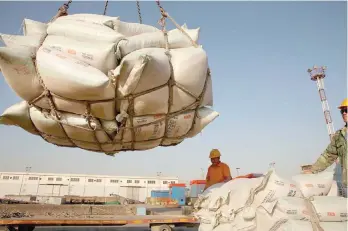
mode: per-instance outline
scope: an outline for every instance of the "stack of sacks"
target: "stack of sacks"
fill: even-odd
[[[262,177],[251,179],[236,179],[224,184],[215,185],[205,191],[200,197],[194,207],[199,211],[194,214],[201,223],[199,229],[201,231],[300,231],[347,231],[347,199],[342,197],[328,195],[334,182],[333,179],[333,172],[325,172],[313,175],[297,175],[288,180],[278,176],[274,168]]]
[[[206,52],[200,47],[193,44],[178,28],[168,32],[169,54],[165,51],[166,44],[163,32],[156,28],[148,25],[124,22],[117,17],[88,14],[77,14],[61,17],[48,24],[24,19],[24,35],[0,35],[6,47],[0,47],[0,68],[8,84],[23,101],[8,108],[0,118],[1,124],[18,126],[35,135],[39,135],[48,142],[59,146],[74,147],[113,155],[119,151],[152,149],[158,146],[168,146],[177,145],[187,138],[194,137],[216,118],[220,115],[210,108],[213,104],[212,85]],[[181,29],[185,31],[194,42],[198,41],[200,28],[189,30],[185,24]]]

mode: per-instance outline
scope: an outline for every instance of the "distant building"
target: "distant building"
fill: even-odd
[[[0,197],[4,197],[6,195],[23,195],[46,196],[63,196],[68,195],[73,196],[94,196],[107,197],[115,195],[119,195],[126,198],[142,201],[145,201],[146,197],[150,197],[152,190],[168,190],[169,183],[178,183],[178,177],[162,177],[126,176],[92,175],[78,174],[65,174],[43,173],[21,172],[0,172]]]

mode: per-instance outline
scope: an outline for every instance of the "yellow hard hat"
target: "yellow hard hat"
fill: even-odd
[[[345,98],[342,102],[340,106],[338,108],[340,109],[344,107],[348,107],[348,98]]]
[[[220,157],[221,155],[219,150],[217,149],[212,149],[209,156],[210,159]]]

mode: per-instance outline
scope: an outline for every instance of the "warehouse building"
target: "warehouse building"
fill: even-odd
[[[28,172],[0,172],[0,198],[6,195],[22,195],[45,196],[82,196],[86,197],[93,196],[106,197],[118,195],[127,198],[140,201],[145,201],[146,197],[151,197],[151,190],[168,190],[171,183],[178,183],[178,177],[162,177],[122,176],[95,175],[73,174],[36,173]]]

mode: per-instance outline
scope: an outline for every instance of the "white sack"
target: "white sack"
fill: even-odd
[[[46,23],[41,23],[43,22],[36,21],[29,19],[24,19],[23,24],[23,34],[27,36],[31,36],[33,35],[40,36],[44,36],[47,34],[47,30],[48,26]]]
[[[198,228],[198,231],[213,231],[213,229],[214,229],[212,224],[204,223],[201,222]],[[232,229],[227,229],[230,230]]]
[[[6,46],[11,48],[22,47],[34,47],[37,49],[39,48],[44,39],[45,38],[40,35],[34,35],[26,36],[20,35],[0,34],[0,39]]]
[[[213,230],[217,228],[221,225],[227,223],[231,226],[230,230],[278,231],[278,230],[289,231],[314,231],[309,220],[312,219],[310,211],[316,213],[322,227],[327,231],[346,230],[347,212],[347,199],[340,197],[314,196],[309,200],[304,199],[302,194],[293,181],[281,178],[277,174],[273,168],[266,175],[259,178],[233,180],[227,183],[214,185],[211,190],[207,190],[201,195],[195,204],[195,208],[200,210],[194,214],[202,223],[202,230]],[[250,182],[253,187],[245,187],[245,182]],[[296,220],[302,220],[298,223]],[[255,197],[252,196],[256,193]]]
[[[166,136],[170,138],[181,137],[185,136],[190,130],[193,125],[195,115],[195,111],[194,110],[190,110],[190,111],[183,112],[178,115],[173,117],[168,120],[168,125],[166,133]]]
[[[100,142],[104,152],[115,152],[115,144],[110,144],[111,140],[103,130],[101,124],[97,121],[91,121],[91,126],[96,129],[95,133],[90,129],[87,120],[81,116],[68,113],[60,113],[62,125],[59,124],[49,113],[44,111],[42,112],[34,107],[28,108],[27,102],[22,102],[12,106],[6,110],[0,118],[0,124],[2,124],[18,126],[36,135],[37,135],[36,129],[41,132],[41,136],[48,142],[59,145],[71,147],[77,146],[84,149],[93,150],[100,150],[97,141]],[[68,139],[65,134],[69,135]],[[96,136],[97,140],[95,140],[95,134]]]
[[[167,83],[170,77],[170,66],[169,61],[164,49],[160,48],[146,48],[131,53],[124,58],[119,66],[112,72],[118,83],[118,95],[125,96],[131,94],[135,95],[162,86]],[[207,61],[207,56],[204,50],[200,48],[188,47],[190,48],[174,49],[170,51],[172,57],[173,73],[174,79],[179,86],[190,93],[189,94],[182,90],[177,86],[173,86],[173,104],[170,112],[176,112],[184,109],[194,109],[196,105],[192,105],[201,94],[207,77],[208,64]],[[136,116],[154,114],[168,113],[168,98],[169,96],[168,87],[161,88],[143,95],[135,96],[134,101],[134,110]],[[201,106],[212,104],[212,96],[211,81],[208,81],[206,91]],[[128,101],[122,102],[118,109],[124,108],[123,103],[128,103]]]
[[[271,174],[265,186],[261,191],[257,193],[254,199],[253,204],[256,206],[260,205],[263,203],[276,201],[278,198],[287,196],[292,197],[302,197],[302,193],[301,192],[291,180],[288,180],[279,176],[274,169],[272,171],[271,169]]]
[[[203,95],[203,99],[200,106],[213,106],[213,97],[212,80],[210,76],[207,80],[207,84],[204,96]]]
[[[86,63],[97,69],[101,70],[104,74],[108,74],[108,71],[116,68],[117,62],[115,52],[115,45],[111,43],[103,43],[96,41],[92,43],[79,41],[66,37],[62,36],[49,36],[44,40],[43,46],[52,48],[60,51],[70,56]]]
[[[67,138],[65,132],[72,139],[91,142],[95,141],[93,133],[89,127],[86,119],[81,116],[68,113],[60,113],[61,117],[62,126],[55,120],[53,118],[49,113],[45,111],[41,112],[41,111],[34,107],[29,108],[25,101],[14,105],[10,107],[5,111],[1,117],[1,121],[9,125],[13,125],[21,127],[26,130],[36,134],[38,133],[33,131],[37,130],[47,135],[54,136],[58,138]],[[97,130],[96,132],[98,140],[103,143],[110,141],[103,131],[101,131],[101,126],[97,121],[92,121],[91,124],[92,128]],[[35,129],[32,125],[33,125],[37,128]],[[65,131],[64,133],[63,127]]]
[[[42,111],[37,108],[33,107],[30,108],[30,115],[28,112],[28,106],[26,102],[22,102],[21,104],[15,105],[6,110],[0,120],[2,124],[18,126],[34,134],[37,134],[36,129],[41,132],[43,137],[48,141],[60,145],[71,146],[76,145],[76,146],[90,150],[101,150],[97,142],[101,143],[103,151],[112,152],[117,152],[121,150],[128,150],[132,148],[132,144],[128,138],[132,135],[126,132],[124,133],[124,143],[120,142],[121,133],[116,134],[118,127],[115,120],[111,121],[96,120],[92,119],[90,128],[87,120],[83,116],[69,113],[60,112],[62,126],[58,122],[48,111],[44,110]],[[136,131],[136,140],[142,140],[134,144],[134,148],[137,150],[142,150],[151,149],[161,145],[162,138],[157,139],[159,126],[155,126]],[[173,127],[176,132],[180,132],[180,124],[173,126]],[[154,140],[144,140],[144,137],[149,137]],[[141,119],[138,118],[137,122],[141,124]],[[185,119],[184,115],[178,119]],[[95,140],[94,132],[95,134],[98,140]],[[161,129],[165,129],[163,125]]]
[[[302,198],[290,197],[282,197],[272,202],[267,202],[260,205],[256,210],[256,221],[258,229],[267,231],[269,230],[273,230],[272,227],[274,228],[276,225],[281,223],[285,220],[291,219],[292,220],[310,220],[309,212],[306,206],[306,202]]]
[[[159,32],[161,31],[157,28],[149,25],[137,23],[126,22],[118,20],[114,20],[116,21],[113,21],[113,29],[119,33],[120,33],[128,37],[145,33],[155,32]]]
[[[307,221],[302,221],[290,220],[282,224],[278,226],[281,226],[276,229],[272,229],[271,231],[316,231],[314,230],[313,230],[311,222]],[[322,227],[324,231],[346,231],[347,229],[347,222],[320,222],[320,226]],[[269,231],[267,230],[261,230],[264,231]]]
[[[37,97],[43,92],[43,88],[39,82],[33,60],[35,56],[35,48],[27,48],[23,47],[19,48],[12,48],[0,47],[0,68],[5,79],[5,80],[12,89],[18,96],[27,101],[31,101]]]
[[[137,116],[155,114],[164,114],[168,113],[168,100],[169,94],[168,87],[164,85],[168,82],[170,75],[170,65],[167,57],[164,52],[164,49],[158,48],[152,48],[148,49],[144,49],[133,52],[125,57],[120,64],[111,74],[117,79],[118,93],[118,97],[123,97],[131,94],[135,95],[134,102],[134,115]],[[117,111],[127,110],[128,100],[119,101],[120,105],[117,106]],[[145,94],[136,96],[138,94],[156,88],[158,89]],[[163,85],[165,87],[158,88]]]
[[[144,33],[130,37],[126,38],[126,39],[119,42],[118,47],[118,57],[123,57],[132,52],[145,48],[165,48],[165,44],[166,44],[163,32],[159,31],[161,32],[156,32]],[[180,48],[184,48],[189,47],[193,45],[191,41],[178,29],[168,31],[168,40],[170,49]],[[191,37],[193,41],[197,42],[199,37],[200,28],[195,29],[182,29]]]
[[[244,220],[242,216],[240,215],[235,216],[237,217],[232,218],[228,221],[225,217],[221,217],[221,213],[219,213],[212,216],[214,216],[211,221],[203,220],[200,223],[198,230],[207,231],[257,231],[256,225],[254,221],[252,220]]]
[[[256,187],[260,185],[262,178],[255,178],[249,179],[241,178],[237,178],[226,183],[222,183],[213,185],[204,191],[199,197],[194,206],[197,209],[202,208],[207,209],[211,211],[216,211],[222,207],[222,206],[227,205],[227,209],[235,211],[240,209],[244,207],[246,202],[248,199],[250,194]]]
[[[157,139],[159,140],[144,141],[140,141],[133,144],[135,150],[147,150],[152,149],[159,146],[161,143],[161,139]],[[108,152],[114,153],[118,152],[122,150],[132,150],[132,144],[131,142],[123,143],[115,143],[103,145],[102,146],[104,149],[107,148],[107,150],[111,150]],[[91,146],[93,145],[90,145],[91,149],[98,150],[99,150],[98,146],[97,145]]]
[[[333,181],[333,176],[334,172],[330,171],[326,171],[316,174],[300,174],[292,177],[293,181],[296,182],[297,187],[300,189],[304,197],[317,196],[326,196],[329,192],[331,188]]]
[[[262,183],[263,177],[259,178],[250,178],[252,179],[244,178],[237,178],[224,184],[219,190],[218,197],[212,197],[210,202],[209,209],[213,210],[217,209],[221,206],[224,201],[224,198],[228,198],[226,202],[229,209],[233,209],[235,211],[239,210],[244,207],[252,191],[253,191]]]
[[[16,94],[23,99],[30,102],[40,96],[44,90],[38,78],[33,60],[35,56],[34,48],[8,48],[4,47],[0,49],[0,67],[4,76],[5,80]],[[81,82],[76,83],[77,85],[84,84],[81,86],[83,95],[91,93],[82,89],[93,86],[89,86],[97,81],[99,76],[106,86],[103,90],[102,94],[111,94],[110,98],[114,98],[114,88],[112,85],[108,85],[110,79],[93,67],[88,67],[82,66],[82,72],[76,72],[76,68],[82,65],[76,65],[72,62],[69,62],[69,65],[64,65],[64,62],[58,62],[61,58],[48,54],[42,60],[50,66],[57,64],[62,65],[66,68],[59,68],[62,66],[54,66],[58,73],[64,71],[68,74],[57,74],[57,78],[61,77],[69,80],[73,82],[80,79],[76,78],[82,76]],[[115,106],[115,100],[104,102],[91,102],[91,114],[96,117],[107,120],[115,119],[116,115]],[[81,101],[76,101],[60,98],[53,96],[53,101],[58,110],[79,114],[84,114],[86,111],[86,103]],[[59,84],[53,84],[56,88],[66,90],[74,97],[76,93],[72,88],[73,84],[67,87],[59,81]],[[33,104],[45,109],[51,109],[48,102],[47,98],[43,97]],[[54,74],[54,69],[44,72],[45,73],[50,73]],[[88,74],[82,73],[83,69],[85,69]],[[88,81],[88,76],[91,76],[89,83]],[[45,81],[46,86],[50,85],[48,80],[48,85]],[[49,75],[48,77],[52,78],[53,76]],[[97,75],[93,74],[93,70]]]
[[[232,223],[233,229],[231,230],[236,231],[258,231],[257,225],[255,219],[249,219],[245,218],[244,214],[241,212],[236,215],[231,223]]]
[[[310,220],[309,211],[307,207],[306,202],[303,198],[293,197],[281,197],[276,200],[276,201],[264,203],[259,206],[258,210],[260,211],[264,211],[268,214],[272,216],[272,219],[275,219],[277,216],[282,218],[286,218],[298,220]],[[256,215],[259,216],[259,214]]]
[[[172,146],[177,145],[184,141],[186,139],[184,138],[164,138],[162,141],[161,147],[162,146]]]
[[[168,112],[168,106],[169,90],[168,86],[164,86],[164,87],[158,89],[151,92],[134,98],[134,115],[138,116],[154,114],[154,115],[159,114],[167,114]],[[124,103],[124,101],[121,102]]]
[[[29,110],[33,113],[33,124],[42,132],[41,136],[48,142],[63,146],[74,147],[110,153],[128,149],[145,150],[160,146],[176,145],[189,137],[193,137],[201,132],[203,128],[220,115],[213,110],[203,106],[212,106],[212,89],[211,78],[206,81],[208,65],[206,52],[201,48],[194,48],[190,40],[179,29],[168,31],[173,67],[173,73],[165,48],[163,32],[152,26],[120,21],[118,17],[113,17],[89,14],[77,14],[61,17],[48,24],[27,19],[24,20],[24,36],[2,35],[9,48],[0,48],[0,68],[11,88],[23,99],[37,108]],[[13,107],[2,120],[2,124],[17,125],[36,134],[29,125],[31,115],[22,108]],[[89,108],[90,114],[99,120],[94,120],[101,144],[97,143],[92,133],[85,129],[88,125],[84,117]],[[63,118],[64,128],[68,126],[64,132],[61,127],[48,112],[52,113],[50,102]],[[198,39],[200,28],[190,30],[184,24],[182,27],[196,43]],[[167,121],[169,126],[165,129],[165,120],[159,121],[165,114],[179,112]],[[149,115],[156,119],[153,125],[145,124]],[[135,124],[145,125],[133,132],[128,129]],[[48,100],[42,85],[50,91],[52,101]],[[168,81],[172,73],[176,85],[168,86]],[[120,126],[119,122],[125,122],[128,127]],[[167,105],[171,94],[173,102]],[[134,132],[136,143],[131,142]],[[22,121],[18,120],[18,115],[23,115]],[[130,122],[130,116],[135,116],[134,121]],[[208,85],[203,93],[204,82]],[[199,102],[197,97],[204,97]],[[13,108],[17,112],[10,112]],[[134,115],[130,114],[134,109]]]
[[[172,57],[171,59],[174,71],[174,80],[183,87],[196,97],[198,97],[201,95],[205,82],[207,76],[208,66],[208,58],[206,52],[202,48],[188,47],[189,48],[174,49],[170,51]]]
[[[38,130],[43,133],[53,136],[61,138],[67,138],[65,134],[66,133],[70,139],[91,142],[96,142],[94,135],[94,131],[91,129],[96,129],[96,135],[98,142],[103,143],[110,141],[110,140],[103,130],[101,130],[101,126],[99,122],[95,121],[91,121],[91,128],[89,127],[87,119],[79,115],[68,113],[60,113],[61,117],[61,122],[62,126],[55,120],[46,112],[42,112],[38,110],[33,106],[30,110],[30,116],[33,123]]]
[[[219,113],[207,107],[202,107],[198,109],[197,114],[195,119],[195,123],[191,131],[190,131],[184,136],[187,138],[191,138],[195,136],[201,132],[206,126],[214,121],[219,115]],[[189,118],[184,118],[185,120],[189,120]],[[173,128],[173,130],[176,130],[176,128]]]
[[[199,201],[200,205],[194,205],[197,207],[205,207],[205,209],[202,209],[193,215],[201,221],[201,222],[213,224],[214,227],[220,224],[231,223],[234,229],[232,230],[254,230],[256,227],[256,222],[254,218],[256,216],[249,217],[247,209],[245,212],[244,208],[247,202],[252,191],[259,186],[262,181],[262,178],[255,178],[249,179],[241,178],[237,178],[222,185],[217,189],[205,195],[209,197]]]
[[[165,115],[157,115],[153,116],[149,116],[133,117],[133,127],[135,127],[135,141],[142,141],[158,139],[162,138],[164,136],[165,128]],[[194,111],[190,110],[182,113],[177,116],[173,117],[168,120],[168,126],[166,136],[169,138],[175,138],[184,136],[188,133],[191,128],[194,118]],[[197,126],[195,128],[195,132],[199,133],[206,125],[212,122],[218,115],[218,113],[208,108],[200,108],[198,111],[198,115],[196,119]],[[215,118],[208,118],[212,120],[207,120],[201,121],[200,112],[204,113],[208,110],[217,114]],[[123,142],[130,142],[132,139],[132,133],[131,129],[125,129],[123,136]],[[128,118],[127,122],[126,127],[131,127],[130,121]]]
[[[118,93],[122,96],[126,96],[130,94],[136,94],[158,87],[167,83],[170,77],[170,66],[167,55],[165,53],[165,49],[159,48],[146,48],[131,53],[123,58],[121,64],[111,73],[117,78],[118,84]]]
[[[0,124],[7,125],[17,126],[20,127],[28,132],[33,134],[35,135],[39,135],[39,134],[30,119],[29,110],[29,106],[26,101],[22,101],[22,102],[15,104],[10,107],[6,109],[0,117]]]
[[[327,196],[339,196],[339,188],[337,184],[337,181],[333,180],[333,182],[331,186],[330,190]]]
[[[257,231],[257,229],[253,227],[237,228],[239,227],[234,226],[234,224],[232,223],[226,223],[220,224],[214,228],[213,228],[212,224],[202,224],[202,222],[199,226],[198,231]]]
[[[348,227],[347,222],[321,222],[320,225],[324,230],[325,231],[347,231],[348,229]]]
[[[92,14],[72,14],[62,17],[60,17],[64,20],[71,20],[85,22],[102,25],[108,26],[112,28],[113,27],[113,23],[119,21],[119,17],[113,17],[104,15]]]
[[[164,119],[163,121],[164,116],[145,116],[143,117],[137,117],[133,118],[133,127],[137,127],[135,130],[135,140],[138,141],[143,141],[151,139],[151,140],[163,138],[165,127]],[[131,142],[132,140],[132,131],[133,129],[125,129],[123,136],[123,141],[126,142]],[[161,120],[160,122],[145,126],[139,127],[137,126],[139,126],[143,125],[157,121],[157,120]],[[130,121],[128,118],[126,125],[126,127],[131,127]]]
[[[348,220],[347,216],[348,212],[348,199],[343,197],[333,196],[315,196],[311,202],[313,205],[319,217],[320,221],[333,222],[342,221],[346,221]]]
[[[218,192],[219,188],[221,188],[222,185],[226,183],[217,183],[219,184],[215,184],[206,189],[204,192],[199,195],[198,194],[198,198],[194,205],[194,208],[197,209],[207,209],[209,208],[209,204],[211,199],[210,197],[216,192]]]
[[[266,203],[262,204],[257,210],[256,218],[257,222],[257,226],[258,230],[266,230],[264,231],[273,230],[279,230],[274,228],[278,225],[288,220],[301,220],[309,222],[311,218],[310,207],[307,206],[313,206],[314,210],[313,211],[322,223],[347,221],[347,199],[339,197],[329,197],[322,196],[316,197],[308,205],[304,198],[287,197],[283,197],[274,202]]]
[[[42,47],[38,50],[37,57],[37,67],[41,77],[49,90],[58,95],[67,98],[79,100],[98,100],[111,99],[115,97],[115,92],[114,87],[107,76],[99,70],[83,62],[70,57],[59,51],[50,48]]]
[[[90,102],[90,114],[95,117],[106,120],[114,120],[116,117],[115,104],[115,100],[110,100],[106,101],[94,101]],[[53,95],[52,98],[55,107],[58,111],[74,113],[80,115],[84,115],[87,110],[87,104],[83,101],[74,100],[66,99]],[[51,109],[49,102],[47,97],[42,97],[33,104],[43,109]]]
[[[65,19],[65,17],[60,17],[50,24],[47,30],[48,35],[64,36],[70,38],[80,41],[85,42],[98,42],[113,43],[117,44],[121,39],[125,38],[123,35],[106,26],[86,21],[80,20]]]

